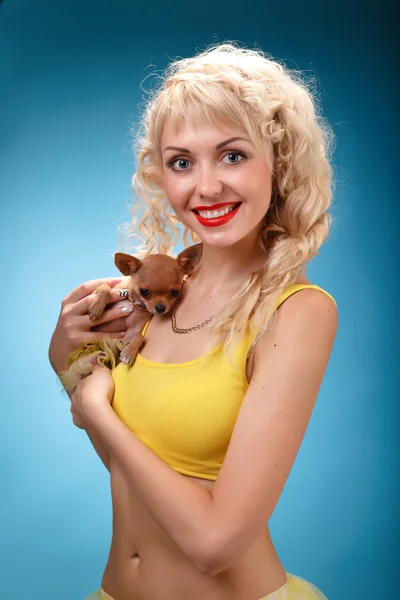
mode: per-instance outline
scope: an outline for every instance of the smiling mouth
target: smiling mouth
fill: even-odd
[[[206,207],[196,207],[196,209],[192,209],[196,219],[204,227],[211,228],[224,226],[232,220],[240,210],[242,202],[236,203],[226,203],[222,206],[214,205],[213,210]]]
[[[222,217],[228,214],[239,207],[243,202],[239,202],[237,203],[231,204],[212,210],[208,209],[208,210],[202,207],[202,210],[196,209],[191,210],[197,215],[198,215],[204,219],[213,219]]]

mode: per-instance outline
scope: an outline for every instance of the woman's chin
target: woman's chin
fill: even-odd
[[[239,234],[239,232],[229,231],[222,231],[224,230],[217,231],[215,230],[211,232],[196,232],[200,239],[203,244],[210,247],[221,248],[226,248],[234,245],[244,239],[245,236]]]
[[[234,227],[229,228],[225,227],[217,228],[202,229],[196,228],[195,232],[203,244],[211,247],[220,248],[226,248],[243,243],[247,245],[253,240],[255,245],[259,236],[260,228],[258,224],[253,228],[245,229]]]

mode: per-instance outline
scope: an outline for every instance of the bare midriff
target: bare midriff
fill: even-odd
[[[111,549],[102,582],[103,589],[116,600],[220,600],[257,600],[282,586],[286,581],[286,574],[273,546],[267,526],[242,558],[230,568],[214,576],[205,575],[194,566],[170,537],[155,521],[128,486],[121,471],[115,463],[110,466],[113,509],[113,531]],[[212,490],[213,481],[191,478],[192,482]]]

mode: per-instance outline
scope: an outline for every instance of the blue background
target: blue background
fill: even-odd
[[[139,85],[149,72],[164,67],[171,57],[188,56],[213,41],[238,40],[251,47],[255,44],[293,67],[312,71],[319,80],[323,108],[337,135],[335,162],[337,185],[332,211],[335,221],[329,240],[307,270],[309,278],[332,293],[338,302],[340,322],[334,350],[313,416],[298,457],[270,524],[278,553],[287,570],[317,584],[331,600],[387,598],[398,589],[396,551],[399,537],[397,434],[398,401],[394,377],[398,282],[395,224],[399,216],[394,194],[394,167],[399,139],[393,136],[394,102],[394,19],[389,2],[345,3],[238,1],[207,3],[156,2],[146,3],[75,0],[68,2],[9,0],[0,6],[0,193],[3,222],[1,242],[3,283],[2,326],[3,333],[0,462],[2,481],[0,500],[1,597],[7,600],[80,600],[99,587],[109,548],[111,533],[111,507],[108,474],[82,431],[72,425],[68,401],[47,361],[47,349],[63,297],[83,280],[118,274],[111,258],[117,247],[117,227],[129,218],[130,180],[133,170],[129,130],[143,96]]]

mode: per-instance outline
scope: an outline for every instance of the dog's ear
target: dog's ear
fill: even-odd
[[[142,266],[142,262],[134,256],[128,254],[117,252],[119,253],[115,253],[114,260],[116,266],[123,275],[128,276],[135,274]]]
[[[176,259],[178,264],[184,275],[190,275],[200,260],[202,255],[202,243],[198,243],[185,249],[178,255]]]

